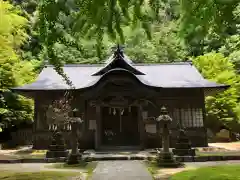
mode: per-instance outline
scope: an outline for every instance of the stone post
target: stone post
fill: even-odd
[[[170,136],[169,130],[167,124],[164,124],[163,129],[163,135],[162,140],[163,152],[169,152],[169,147],[170,149],[169,143],[170,145],[169,138],[169,134]]]
[[[81,158],[81,154],[79,153],[78,146],[78,130],[81,129],[79,126],[82,126],[83,122],[80,117],[77,117],[76,113],[73,113],[74,114],[70,121],[71,123],[71,131],[72,143],[71,141],[72,150],[67,163],[70,164],[78,164],[79,162],[79,158]],[[77,110],[73,111],[75,112]]]
[[[170,134],[169,125],[171,124],[172,120],[170,116],[168,114],[167,110],[164,106],[161,108],[160,115],[157,119],[158,126],[159,126],[162,132],[162,142],[163,152],[169,152],[169,138]]]

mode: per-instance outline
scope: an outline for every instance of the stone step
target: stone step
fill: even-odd
[[[143,160],[151,158],[149,156],[141,155],[124,155],[108,154],[96,154],[94,155],[83,155],[83,158],[88,160],[95,161],[99,161],[116,160]],[[152,156],[153,159],[156,156]]]

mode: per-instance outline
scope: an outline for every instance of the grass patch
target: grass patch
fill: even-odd
[[[65,180],[68,178],[74,177],[79,175],[79,173],[75,172],[53,172],[49,171],[35,172],[27,172],[21,173],[5,171],[1,171],[0,176],[0,180]]]
[[[154,160],[152,161],[144,161],[145,165],[146,165],[148,170],[152,175],[156,175],[158,172],[159,168],[156,161]]]
[[[44,154],[48,151],[46,150],[39,150],[28,149],[24,150],[20,150],[15,153],[16,154],[22,155],[27,154]]]
[[[28,149],[26,150],[20,150],[15,152],[9,153],[1,153],[0,155],[0,159],[3,160],[9,160],[26,159],[41,159],[45,158],[45,155],[47,150],[36,150]]]
[[[220,166],[216,166],[204,167],[193,170],[184,171],[176,174],[171,177],[170,180],[240,180],[240,165],[224,165]]]
[[[16,155],[20,158],[44,158],[46,154],[47,150],[38,150],[29,149],[25,150],[22,150],[18,151],[15,153],[13,154]]]
[[[227,152],[196,152],[196,155],[199,156],[229,156],[227,155],[232,156],[240,156],[240,151],[229,151]]]
[[[8,155],[2,154],[0,154],[0,159],[3,160],[13,160],[20,159],[19,156],[15,155],[10,155],[6,154]]]
[[[18,158],[21,159],[41,159],[45,158],[45,154],[41,155],[30,154],[28,155],[18,155]]]
[[[114,153],[117,154],[126,155],[130,155],[134,153],[130,152],[120,152],[118,153]]]

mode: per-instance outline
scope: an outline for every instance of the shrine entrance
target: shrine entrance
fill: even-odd
[[[135,105],[131,107],[127,108],[120,108],[102,107],[102,133],[101,131],[102,139],[102,145],[107,146],[135,146],[139,145],[140,142],[140,138],[138,126],[138,109]]]

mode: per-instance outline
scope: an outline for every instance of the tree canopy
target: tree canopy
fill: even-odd
[[[1,17],[0,26],[0,119],[1,119],[0,123],[5,126],[9,125],[16,124],[22,121],[32,121],[32,111],[33,113],[32,101],[15,94],[8,89],[14,87],[24,84],[33,80],[36,73],[34,73],[34,62],[30,61],[25,62],[20,60],[18,53],[18,48],[26,41],[28,37],[24,27],[27,25],[27,19],[19,15],[20,10],[16,8],[7,2],[0,1],[0,6]]]
[[[219,53],[209,53],[202,56],[200,56],[194,59],[194,64],[199,70],[205,78],[218,83],[223,84],[227,84],[231,86],[230,88],[225,91],[214,96],[208,96],[206,99],[207,123],[212,124],[212,128],[216,127],[213,122],[221,121],[227,128],[237,130],[236,124],[240,123],[240,118],[239,120],[240,112],[240,102],[239,104],[240,94],[239,92],[240,88],[240,77],[234,68],[234,64],[227,58],[223,54]],[[233,126],[233,121],[235,123]]]

